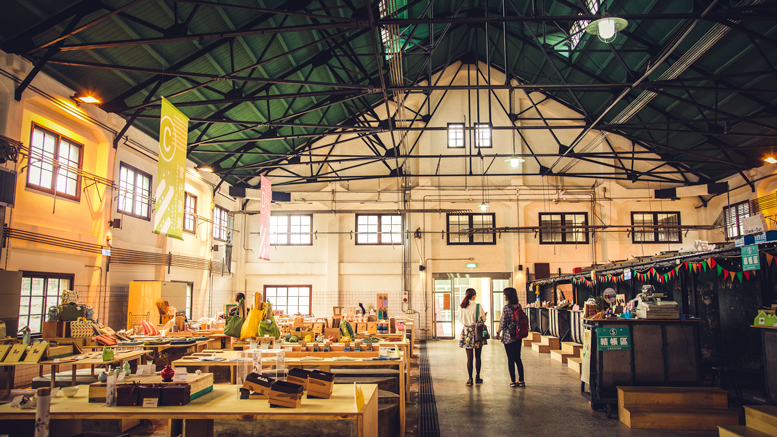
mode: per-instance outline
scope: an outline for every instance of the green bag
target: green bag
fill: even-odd
[[[102,361],[104,362],[113,361],[114,359],[114,353],[113,349],[108,348],[104,346],[102,352]]]
[[[350,338],[352,340],[356,339],[355,338],[354,330],[349,322],[345,320],[341,321],[340,329],[342,336]]]
[[[235,315],[230,316],[226,316],[225,321],[224,334],[233,337],[240,338],[242,329],[242,326],[245,321],[245,304],[243,299],[241,299],[238,304],[237,311],[236,309]]]
[[[279,328],[275,322],[272,310],[272,305],[269,303],[267,303],[267,307],[265,311],[265,319],[260,322],[258,331],[259,337],[263,337],[266,335],[270,336],[276,339],[280,338],[280,332]]]

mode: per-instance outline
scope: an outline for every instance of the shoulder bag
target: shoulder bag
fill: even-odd
[[[490,339],[490,337],[486,323],[483,322],[480,317],[480,304],[477,304],[476,309],[476,316],[475,339],[477,342],[482,341]]]
[[[229,336],[234,337],[239,339],[241,337],[242,327],[245,320],[245,304],[242,298],[238,304],[237,309],[234,315],[227,316],[225,320],[224,334]]]

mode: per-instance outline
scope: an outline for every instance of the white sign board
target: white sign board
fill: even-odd
[[[742,219],[743,230],[744,235],[756,234],[765,232],[767,230],[766,225],[763,214],[758,214],[748,217]]]

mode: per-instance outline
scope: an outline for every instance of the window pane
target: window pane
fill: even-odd
[[[491,127],[489,123],[476,123],[476,147],[480,148],[484,148],[491,147]]]
[[[464,147],[464,124],[457,124],[450,123],[448,126],[448,148],[460,148]]]
[[[44,285],[45,280],[42,278],[33,278],[32,281],[32,295],[35,296],[41,296],[43,295]]]

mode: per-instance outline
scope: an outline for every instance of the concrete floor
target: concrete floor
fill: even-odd
[[[483,363],[481,373],[485,383],[471,387],[464,386],[467,379],[465,350],[458,348],[458,341],[428,341],[426,346],[433,380],[441,436],[494,436],[519,435],[544,436],[718,436],[718,432],[650,430],[632,430],[620,422],[617,418],[607,419],[603,412],[594,412],[580,393],[579,375],[568,369],[565,364],[552,360],[548,354],[539,354],[526,347],[522,348],[522,357],[525,369],[526,388],[511,388],[505,351],[501,342],[491,341],[482,352]]]

